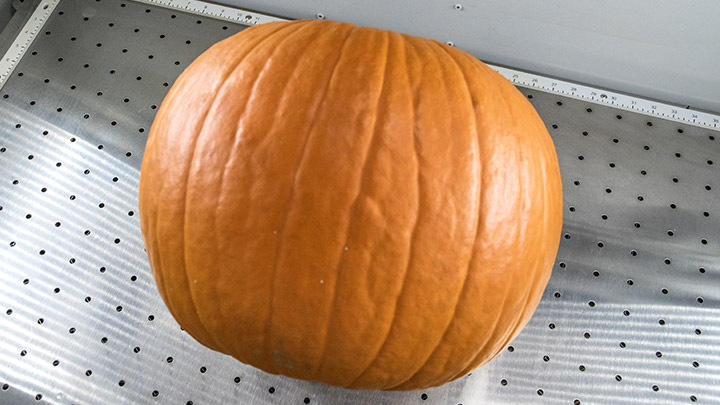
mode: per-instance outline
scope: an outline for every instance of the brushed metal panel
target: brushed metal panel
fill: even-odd
[[[439,404],[532,403],[720,403],[720,286],[720,199],[718,195],[719,133],[521,88],[538,110],[555,140],[563,175],[565,211],[564,233],[554,272],[537,312],[522,334],[489,365],[440,388],[403,393],[348,390],[269,375],[202,347],[179,328],[158,296],[144,253],[137,215],[137,186],[146,134],[157,108],[178,73],[208,46],[244,27],[131,2],[63,0],[0,94],[0,343],[0,403],[98,404],[111,403],[214,404],[306,403]]]

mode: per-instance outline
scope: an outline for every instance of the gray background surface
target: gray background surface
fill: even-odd
[[[158,105],[182,69],[212,43],[244,28],[236,25],[127,1],[63,0],[0,94],[0,404],[99,404],[103,403],[198,404],[484,404],[488,403],[631,404],[720,403],[720,288],[720,186],[717,182],[720,163],[720,133],[521,88],[543,118],[555,142],[563,176],[564,234],[551,280],[535,315],[520,336],[487,366],[462,379],[439,388],[403,393],[354,391],[269,375],[201,346],[179,329],[158,295],[143,249],[137,213],[137,183],[146,137]]]
[[[610,0],[604,1],[582,0],[558,0],[540,1],[518,0],[497,1],[493,0],[365,0],[224,0],[220,2],[250,8],[295,19],[314,18],[319,13],[330,19],[383,28],[454,43],[460,48],[485,61],[643,96],[681,105],[718,112],[720,108],[720,3],[714,0],[692,0],[680,2],[669,0]]]

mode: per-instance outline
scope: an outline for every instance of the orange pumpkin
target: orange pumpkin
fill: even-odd
[[[211,47],[181,74],[165,99],[152,126],[142,166],[139,196],[141,226],[150,262],[162,299],[181,326],[202,344],[271,373],[352,388],[407,390],[439,385],[463,376],[493,358],[527,324],[546,286],[557,251],[562,221],[561,179],[553,143],[543,123],[529,103],[507,80],[467,53],[438,42],[382,30],[329,21],[275,22],[247,29]]]

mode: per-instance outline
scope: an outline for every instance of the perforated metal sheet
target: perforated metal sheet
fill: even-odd
[[[489,365],[445,387],[405,393],[348,390],[268,375],[201,346],[181,330],[165,308],[155,288],[143,248],[136,211],[139,171],[147,132],[157,108],[171,84],[184,67],[212,43],[241,30],[241,26],[131,2],[63,0],[0,94],[0,403],[114,404],[119,403],[205,404],[228,403],[337,404],[341,403],[398,404],[572,403],[720,403],[720,252],[720,202],[717,179],[720,162],[720,133],[523,89],[547,124],[556,144],[563,175],[565,211],[564,234],[555,269],[538,311],[522,334]]]

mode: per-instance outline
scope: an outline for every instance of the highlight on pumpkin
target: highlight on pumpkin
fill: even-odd
[[[461,377],[489,361],[517,335],[532,316],[550,276],[559,241],[562,218],[561,181],[554,145],[540,118],[524,97],[504,78],[467,53],[438,42],[382,30],[329,21],[291,21],[254,26],[212,46],[182,73],[162,103],[151,129],[142,166],[139,196],[141,225],[149,260],[160,294],[178,323],[200,343],[267,372],[356,389],[409,390],[440,385]]]

